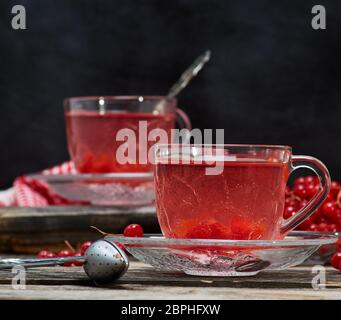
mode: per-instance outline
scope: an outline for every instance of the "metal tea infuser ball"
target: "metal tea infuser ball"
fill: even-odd
[[[124,251],[115,244],[111,242],[104,240],[100,240],[93,243],[86,251],[85,256],[84,270],[88,277],[97,283],[109,283],[121,277],[128,269],[129,265],[129,261],[127,256]]]
[[[0,260],[0,270],[7,269],[11,269],[16,266],[22,266],[26,268],[41,267],[63,265],[66,263],[75,262],[80,262],[84,263],[83,268],[88,277],[96,283],[103,284],[112,282],[121,277],[127,270],[129,266],[129,261],[127,256],[123,250],[113,243],[105,240],[98,240],[91,245],[87,250],[84,256],[78,257],[77,256],[73,257],[47,258],[39,259],[41,258],[23,259],[4,259]]]

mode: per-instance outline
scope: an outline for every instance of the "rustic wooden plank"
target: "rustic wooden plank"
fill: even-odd
[[[31,232],[35,232],[39,231],[43,228],[48,231],[54,231],[57,227],[66,230],[74,230],[75,226],[69,223],[75,223],[79,227],[88,227],[89,223],[94,221],[108,227],[107,223],[116,223],[110,227],[115,229],[122,223],[132,222],[132,219],[146,222],[148,224],[149,221],[155,222],[156,212],[154,207],[123,207],[119,208],[111,207],[81,206],[52,206],[44,208],[24,208],[10,207],[0,208],[0,231],[11,232],[20,232],[24,231]]]
[[[98,239],[98,234],[89,227],[94,225],[103,230],[114,233],[121,233],[123,229],[127,224],[134,223],[139,223],[144,227],[145,231],[150,233],[159,232],[155,209],[154,207],[123,207],[117,208],[113,207],[77,206],[53,206],[45,208],[20,208],[14,207],[4,208],[0,208],[0,252],[34,253],[43,248],[47,248],[58,250],[62,247],[64,240],[68,240],[73,244],[84,241]]]
[[[0,299],[101,299],[341,299],[341,273],[330,267],[326,268],[327,273],[326,278],[327,282],[325,290],[313,290],[311,282],[314,275],[310,267],[297,267],[282,271],[272,272],[264,272],[252,277],[200,277],[188,276],[178,273],[165,273],[155,270],[151,267],[136,261],[132,261],[129,271],[120,279],[114,283],[101,287],[93,286],[86,276],[81,268],[63,268],[59,267],[32,269],[27,270],[27,290],[13,290],[11,286],[12,274],[8,271],[0,271]]]
[[[24,290],[14,290],[8,285],[6,286],[1,286],[0,295],[0,300],[9,299],[32,300],[36,299],[43,300],[61,300],[65,299],[70,300],[124,300],[128,299],[139,300],[157,300],[162,299],[167,300],[171,299],[182,300],[194,300],[198,299],[205,300],[251,300],[255,299],[268,300],[278,299],[282,300],[289,299],[319,300],[323,299],[341,299],[340,291],[336,290],[324,290],[319,291],[305,290],[297,291],[296,289],[290,290],[281,290],[273,289],[269,290],[257,289],[250,289],[244,290],[232,288],[226,288],[218,290],[215,288],[205,288],[205,290],[189,287],[177,287],[171,290],[167,288],[159,286],[153,286],[147,290],[135,285],[124,285],[116,290],[94,288],[90,290],[87,288],[77,286],[68,286],[48,288],[41,286],[31,286]]]
[[[264,272],[252,277],[207,277],[187,276],[181,273],[165,273],[154,269],[138,262],[132,262],[129,272],[115,283],[105,286],[114,288],[118,284],[165,285],[171,287],[177,286],[218,287],[279,288],[287,289],[290,288],[312,288],[311,281],[314,275],[309,267],[298,267],[287,270],[274,272]],[[27,283],[41,285],[83,284],[88,285],[90,283],[81,268],[69,268],[53,267],[51,268],[43,268],[29,269],[27,275]],[[327,287],[332,288],[341,288],[341,274],[332,268],[328,268],[327,283]],[[9,284],[13,275],[8,271],[0,271],[0,284]]]

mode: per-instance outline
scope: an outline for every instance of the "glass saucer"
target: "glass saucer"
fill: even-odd
[[[151,205],[155,199],[154,194],[153,173],[145,172],[147,173],[118,173],[96,174],[75,174],[55,175],[33,174],[28,175],[29,178],[38,180],[46,183],[51,191],[69,200],[89,202],[93,205],[128,206],[138,206]]]
[[[333,244],[329,244],[323,245],[312,255],[303,263],[306,265],[325,265],[330,263],[330,260],[333,255],[337,250],[338,248],[338,244],[336,243],[331,243]],[[317,234],[324,235],[332,235],[336,236],[341,242],[341,233],[339,232],[316,232]]]
[[[159,270],[166,271],[174,271],[183,272],[190,275],[205,276],[251,276],[256,274],[261,271],[282,270],[302,263],[322,245],[331,244],[337,242],[337,237],[333,235],[323,235],[311,232],[305,232],[293,231],[284,240],[234,240],[188,239],[175,239],[165,238],[161,235],[149,235],[139,238],[126,237],[119,235],[115,236],[111,235],[106,237],[107,240],[122,244],[126,249],[130,253],[137,259],[155,267]]]

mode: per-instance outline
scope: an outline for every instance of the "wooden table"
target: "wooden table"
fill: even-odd
[[[89,226],[95,226],[109,233],[122,233],[124,229],[128,224],[133,223],[141,224],[146,233],[159,233],[160,229],[157,220],[155,207],[120,207],[120,208],[100,206],[49,206],[51,207],[33,208],[6,207],[0,208],[0,252],[34,254],[39,251],[47,248],[53,251],[58,251],[65,248],[64,240],[68,240],[73,245],[87,241],[101,238],[100,234]]]
[[[27,270],[26,290],[14,290],[11,285],[13,274],[9,271],[0,271],[0,299],[75,299],[79,300],[86,299],[177,299],[181,300],[198,299],[211,299],[215,300],[222,299],[341,299],[341,273],[330,267],[326,267],[326,290],[313,290],[311,283],[312,279],[315,275],[310,267],[306,266],[297,267],[274,273],[265,272],[253,277],[229,278],[195,277],[178,274],[163,273],[155,270],[151,267],[136,261],[131,261],[130,269],[123,277],[113,284],[103,287],[94,287],[87,278],[82,269],[77,267],[69,268],[59,267],[32,269]]]

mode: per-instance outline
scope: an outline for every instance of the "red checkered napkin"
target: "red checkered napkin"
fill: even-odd
[[[42,181],[30,178],[26,176],[21,176],[15,180],[12,188],[0,192],[0,206],[36,207],[44,207],[52,205],[78,205],[83,203],[68,200],[52,192],[49,187],[48,184]],[[70,161],[57,166],[43,170],[41,174],[48,175],[56,175],[71,174],[76,172],[74,164]]]

